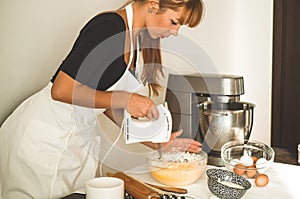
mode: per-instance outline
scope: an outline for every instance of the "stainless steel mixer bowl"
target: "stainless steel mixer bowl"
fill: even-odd
[[[200,134],[201,139],[207,144],[210,149],[216,152],[220,152],[222,145],[229,141],[234,140],[240,140],[249,139],[252,128],[253,122],[253,110],[255,106],[254,104],[245,102],[230,102],[226,103],[207,101],[197,105],[199,106]]]

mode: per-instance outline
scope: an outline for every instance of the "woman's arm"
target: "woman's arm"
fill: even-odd
[[[112,92],[98,91],[80,83],[75,80],[62,71],[60,71],[55,80],[52,87],[51,91],[51,95],[54,100],[86,107],[95,108],[105,108],[112,107]],[[123,98],[123,100],[115,101],[114,106],[120,108],[126,108],[129,98],[130,94],[126,92],[119,92],[115,94]]]
[[[86,107],[97,108],[125,109],[134,117],[142,117],[146,116],[150,119],[157,119],[159,114],[157,109],[153,101],[149,98],[145,96],[135,93],[131,93],[124,91],[102,91],[93,89],[75,80],[62,71],[60,71],[57,76],[53,84],[51,91],[51,95],[54,100]]]

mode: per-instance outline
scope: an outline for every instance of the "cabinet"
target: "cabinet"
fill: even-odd
[[[285,148],[286,149],[296,156],[297,152],[297,146],[300,142],[300,0],[274,0],[274,27],[273,54],[273,71],[272,94],[272,130],[271,145],[275,147]]]

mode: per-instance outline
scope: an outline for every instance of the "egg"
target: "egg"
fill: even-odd
[[[241,176],[244,175],[245,171],[245,167],[246,168],[243,164],[236,164],[233,170],[234,172],[235,173]]]
[[[256,163],[256,168],[257,168],[259,173],[264,173],[268,168],[268,164],[269,164],[267,160],[264,158],[260,158],[256,161],[255,165]]]
[[[256,177],[255,182],[256,186],[258,187],[262,187],[266,186],[269,182],[269,177],[265,174],[260,174]]]
[[[251,156],[251,157],[253,160],[254,165],[258,159],[256,156]]]
[[[248,166],[253,165],[253,159],[249,156],[243,156],[240,158],[240,162],[245,165]]]
[[[255,177],[257,173],[256,168],[255,166],[248,166],[246,172],[247,177],[252,178],[254,178]]]
[[[230,161],[230,165],[236,166],[235,165],[241,162],[240,161],[239,159],[238,159],[233,159]]]
[[[258,160],[257,158],[256,164],[258,165],[262,165],[268,162],[267,161],[265,158],[259,158]]]
[[[250,157],[246,150],[245,149],[243,156],[242,155],[240,159],[240,163],[241,163],[246,166],[250,166],[253,165],[253,160],[251,156]]]

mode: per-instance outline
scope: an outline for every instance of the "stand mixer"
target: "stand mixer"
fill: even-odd
[[[180,137],[188,137],[202,142],[202,150],[208,153],[208,164],[218,166],[224,166],[221,157],[221,149],[222,145],[231,140],[240,140],[249,139],[253,123],[253,114],[254,104],[245,102],[240,102],[240,95],[244,94],[244,83],[243,76],[210,74],[202,74],[197,73],[188,75],[171,74],[169,75],[166,98],[172,117],[172,130],[176,131],[183,128],[183,135]]]

